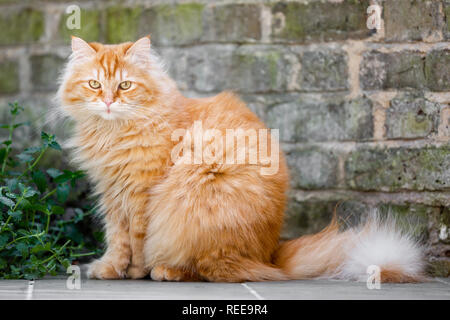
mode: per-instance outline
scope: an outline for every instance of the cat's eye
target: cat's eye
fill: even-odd
[[[99,89],[101,85],[100,84],[98,81],[94,80],[90,80],[89,82],[89,86],[94,89]]]
[[[119,86],[120,89],[125,90],[129,89],[131,86],[131,81],[124,81],[120,83]]]

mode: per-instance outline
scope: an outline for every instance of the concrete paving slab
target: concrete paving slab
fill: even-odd
[[[223,300],[236,299],[241,300],[256,299],[249,290],[239,284],[198,282],[192,283],[159,282],[148,280],[119,280],[115,281],[101,280],[82,280],[81,285],[81,289],[67,289],[66,283],[66,279],[47,279],[45,280],[36,281],[33,292],[33,299],[127,299],[140,300],[144,299],[159,300],[173,299],[177,300],[186,299],[192,300],[205,299],[216,299]]]
[[[82,279],[80,289],[67,289],[66,280],[64,276],[53,278],[49,277],[31,282],[24,280],[0,280],[0,299],[41,299],[56,300],[67,299],[71,300],[86,299],[106,299],[111,300],[120,299],[189,300],[205,299],[224,300],[252,300],[265,299],[270,300],[293,299],[345,299],[385,299],[389,300],[422,299],[440,299],[450,300],[450,282],[445,278],[426,283],[410,284],[382,284],[380,289],[369,290],[364,282],[355,282],[320,280],[307,280],[276,282],[251,282],[240,284],[195,282],[191,283],[159,282],[148,280],[128,280],[106,281]]]
[[[28,285],[29,281],[25,280],[1,280],[0,283],[0,299],[3,300],[10,300],[25,299],[27,296]]]
[[[271,300],[288,299],[327,299],[331,300],[342,299],[346,300],[375,299],[399,300],[438,299],[450,300],[450,286],[446,283],[435,281],[425,283],[407,284],[381,284],[379,289],[368,289],[365,282],[338,281],[322,280],[300,280],[296,281],[260,283],[248,283],[247,285],[258,293],[262,298]]]

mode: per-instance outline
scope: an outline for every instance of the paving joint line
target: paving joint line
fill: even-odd
[[[266,300],[260,295],[252,288],[245,283],[241,283],[242,287],[243,286],[253,295],[259,300]]]

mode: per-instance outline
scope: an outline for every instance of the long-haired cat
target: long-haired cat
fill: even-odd
[[[61,110],[75,121],[75,131],[70,143],[74,151],[74,158],[89,175],[100,198],[99,207],[105,222],[107,246],[104,256],[90,265],[88,275],[97,279],[142,278],[149,274],[153,280],[185,281],[193,280],[234,282],[315,278],[319,277],[357,279],[372,265],[380,267],[381,280],[397,282],[417,281],[422,278],[424,264],[421,247],[388,222],[370,218],[362,228],[339,231],[336,219],[320,233],[281,243],[278,238],[282,224],[289,178],[284,156],[279,150],[275,135],[268,134],[247,139],[245,144],[228,144],[214,134],[225,137],[229,129],[266,133],[264,124],[232,93],[223,93],[211,98],[193,99],[184,97],[162,67],[158,57],[152,52],[149,37],[117,45],[103,45],[99,43],[88,43],[77,37],[72,37],[72,53],[63,75],[58,93]],[[195,142],[195,123],[200,123],[203,130],[214,129],[213,138],[206,136]],[[264,150],[271,154],[270,161],[248,161],[255,153],[258,160]],[[234,163],[223,160],[233,154],[243,154],[245,161]],[[276,172],[262,172],[269,167],[276,168]],[[198,154],[210,157],[197,159]]]

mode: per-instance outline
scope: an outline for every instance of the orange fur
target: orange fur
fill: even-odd
[[[265,129],[264,125],[234,94],[226,93],[203,99],[188,99],[181,95],[174,83],[161,68],[157,58],[150,54],[150,40],[144,37],[135,43],[115,45],[88,44],[75,37],[72,44],[74,51],[58,92],[63,111],[75,120],[75,133],[69,144],[74,147],[74,158],[88,173],[95,186],[95,194],[100,195],[100,208],[104,215],[108,248],[104,256],[92,264],[89,271],[91,277],[106,279],[125,277],[140,278],[150,273],[155,280],[200,280],[228,282],[295,279],[317,277],[334,271],[345,257],[343,243],[349,233],[338,233],[335,223],[319,234],[279,244],[279,235],[282,224],[289,178],[283,154],[279,152],[278,171],[274,176],[260,174],[261,164],[224,164],[218,161],[207,164],[186,164],[172,161],[171,153],[178,142],[170,138],[175,129],[184,128],[192,132],[194,121],[201,120],[204,129],[215,129],[223,133],[228,129]],[[119,82],[132,79],[133,87],[128,90],[117,89]],[[91,78],[102,83],[101,89],[91,89],[87,83]],[[116,102],[108,113],[102,101],[110,98]],[[249,141],[247,150],[258,150],[259,141]],[[225,148],[225,155],[238,150],[236,146]],[[386,273],[385,279],[399,279],[395,275]]]

